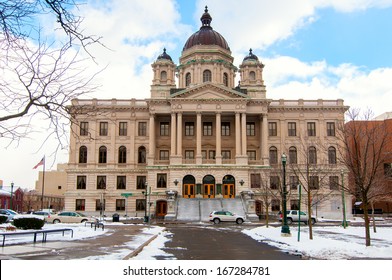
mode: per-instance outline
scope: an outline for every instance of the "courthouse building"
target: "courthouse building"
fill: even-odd
[[[65,194],[65,210],[84,211],[88,214],[97,214],[103,210],[108,215],[115,213],[131,216],[143,216],[147,213],[159,218],[178,219],[181,211],[189,205],[200,205],[205,201],[214,201],[215,205],[230,208],[230,201],[239,203],[248,217],[255,217],[264,213],[277,213],[281,208],[282,165],[280,156],[287,155],[286,178],[288,193],[287,208],[298,208],[298,183],[311,188],[313,210],[318,216],[341,217],[342,193],[339,187],[342,167],[339,163],[337,152],[339,143],[334,130],[344,121],[344,114],[347,109],[342,100],[295,100],[291,98],[278,100],[269,99],[263,79],[264,64],[250,49],[238,67],[233,64],[234,60],[228,43],[223,36],[211,27],[212,18],[206,9],[201,18],[201,28],[186,41],[177,66],[165,49],[152,64],[151,97],[147,99],[73,100],[71,108],[75,120],[72,129],[69,161],[67,171],[67,188]],[[301,169],[310,171],[307,182],[301,178]],[[351,209],[351,198],[346,197],[347,209]],[[241,78],[239,83],[235,82],[236,74]],[[137,96],[138,92],[130,92],[129,96]]]

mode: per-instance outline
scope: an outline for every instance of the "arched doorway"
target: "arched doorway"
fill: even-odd
[[[231,175],[225,175],[222,180],[223,193],[223,197],[226,198],[235,198],[235,178]]]
[[[203,179],[203,198],[215,198],[215,178],[211,175],[206,175]]]
[[[163,219],[167,213],[167,201],[157,201],[156,208],[156,215],[157,219]]]
[[[195,180],[194,176],[190,175],[186,175],[183,179],[183,197],[186,198],[195,198]]]

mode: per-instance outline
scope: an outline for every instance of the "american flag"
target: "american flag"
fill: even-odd
[[[43,165],[45,161],[45,157],[43,157],[40,161],[40,162],[36,164],[36,165],[32,168],[35,169],[39,166]]]

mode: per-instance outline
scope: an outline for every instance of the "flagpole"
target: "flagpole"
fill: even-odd
[[[41,203],[41,209],[44,209],[44,189],[45,173],[45,162],[46,160],[44,155],[43,166],[43,172],[42,187]]]

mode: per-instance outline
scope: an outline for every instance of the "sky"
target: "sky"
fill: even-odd
[[[206,5],[212,18],[211,26],[227,40],[235,60],[234,64],[238,67],[251,48],[265,66],[263,74],[267,90],[267,98],[293,100],[300,99],[344,99],[346,105],[364,110],[371,109],[375,117],[392,109],[390,103],[392,72],[392,31],[392,0],[241,0],[194,0],[84,0],[76,12],[85,18],[82,26],[86,33],[100,35],[106,48],[96,45],[89,48],[95,59],[94,63],[91,58],[86,66],[91,73],[104,69],[95,82],[101,85],[100,89],[84,98],[112,99],[149,98],[152,75],[151,65],[165,47],[176,65],[187,38],[201,27],[200,19]],[[40,168],[31,169],[46,155],[46,170],[56,169],[56,164],[66,162],[68,147],[54,154],[56,141],[43,143],[46,136],[45,125],[40,125],[37,133],[17,143],[8,143],[0,138],[0,179],[6,187],[12,183],[23,188],[34,188]],[[53,18],[46,16],[39,19],[45,35],[51,38],[61,39],[62,34],[55,30]]]

